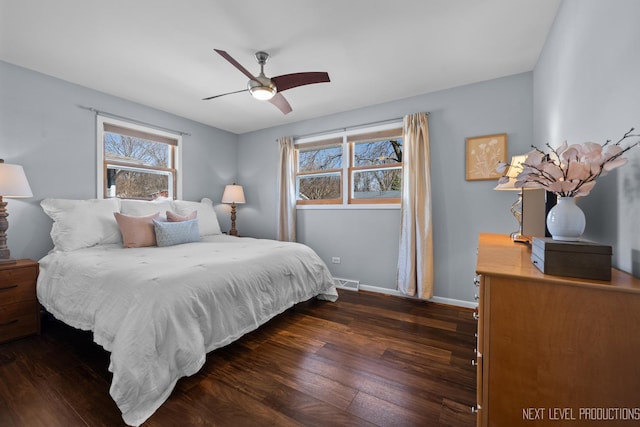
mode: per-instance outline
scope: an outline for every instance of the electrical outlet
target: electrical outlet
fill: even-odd
[[[332,257],[332,263],[336,264],[340,264],[341,262],[341,258],[339,257]]]

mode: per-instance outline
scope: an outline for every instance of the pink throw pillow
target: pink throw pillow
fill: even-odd
[[[156,239],[153,221],[159,219],[159,212],[151,215],[143,216],[130,216],[115,212],[114,215],[120,229],[123,241],[123,246],[129,248],[156,246]]]
[[[182,222],[184,221],[196,219],[198,211],[196,210],[187,215],[181,215],[170,211],[166,211],[166,215],[168,223],[169,222]]]

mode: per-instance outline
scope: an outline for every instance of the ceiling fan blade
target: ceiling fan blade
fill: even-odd
[[[271,78],[272,82],[276,85],[278,92],[305,85],[312,84],[330,82],[329,75],[325,72],[303,72],[297,73],[276,76]]]
[[[286,115],[292,111],[292,109],[290,105],[286,99],[279,93],[277,93],[274,97],[269,100],[269,102],[276,106],[282,113]]]
[[[237,91],[221,94],[201,99],[204,100],[209,100],[224,96],[237,93],[244,92],[248,91],[248,89],[244,89],[242,90]]]
[[[215,51],[229,62],[251,80],[258,81],[256,77],[254,76],[246,69],[233,58],[225,51],[217,49],[214,49]]]

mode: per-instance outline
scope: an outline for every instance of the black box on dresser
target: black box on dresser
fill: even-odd
[[[539,270],[546,274],[596,280],[611,280],[611,261],[612,247],[588,241],[577,241],[573,242],[559,241],[548,238],[534,237],[532,242],[531,261]]]

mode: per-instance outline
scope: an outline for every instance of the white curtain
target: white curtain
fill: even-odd
[[[280,137],[279,143],[280,172],[278,182],[279,195],[278,214],[278,239],[282,241],[296,241],[296,206],[295,183],[295,155],[293,137]]]
[[[397,282],[398,290],[405,294],[425,299],[433,297],[433,254],[431,208],[430,153],[428,127],[428,118],[426,112],[404,116],[403,145],[403,173],[401,203],[401,222],[399,255],[397,273]]]

